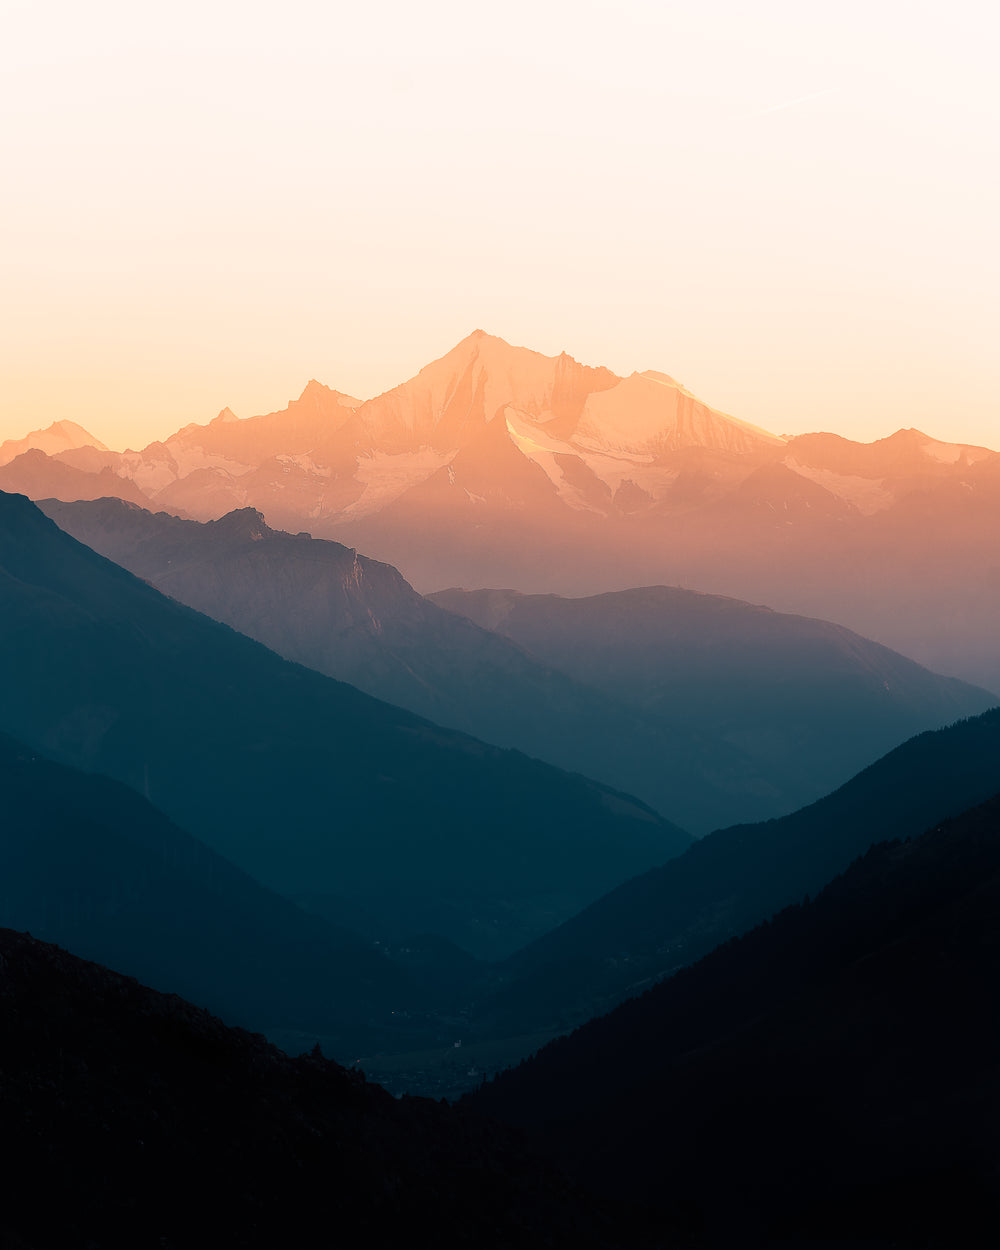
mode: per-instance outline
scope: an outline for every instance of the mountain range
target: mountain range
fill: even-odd
[[[242,508],[214,522],[201,523],[148,512],[113,499],[69,504],[46,500],[39,505],[61,528],[175,598],[260,641],[278,653],[434,721],[596,779],[638,796],[695,832],[796,805],[737,745],[689,726],[681,732],[538,659],[510,641],[424,599],[392,568],[333,542],[272,530],[258,511]]]
[[[0,470],[0,488],[67,500],[112,494],[205,521],[246,506],[257,508],[278,528],[335,539],[395,566],[421,592],[449,586],[513,586],[522,591],[586,595],[660,582],[724,594],[844,624],[934,668],[1000,691],[1000,651],[993,626],[1000,603],[1000,453],[904,429],[872,444],[855,443],[831,433],[777,436],[710,408],[667,375],[651,370],[623,378],[562,356],[549,358],[477,331],[412,379],[364,403],[312,382],[284,411],[238,421],[227,409],[208,425],[191,425],[137,452],[111,453],[96,446],[27,450]],[[103,473],[120,479],[122,487],[108,491]]]

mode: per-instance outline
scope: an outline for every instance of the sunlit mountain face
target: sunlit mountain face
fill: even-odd
[[[548,497],[572,511],[629,512],[627,483],[657,500],[673,477],[657,464],[664,456],[690,446],[743,455],[784,445],[782,440],[707,407],[666,375],[650,372],[621,379],[606,369],[583,366],[565,354],[552,359],[477,331],[409,381],[364,404],[314,382],[282,412],[239,422],[227,408],[206,426],[191,425],[139,452],[109,453],[76,426],[76,442],[30,435],[19,450],[38,448],[85,472],[107,467],[132,482],[155,504],[208,520],[220,515],[216,497],[226,493],[231,506],[255,506],[274,514],[275,496],[291,493],[282,511],[309,520],[316,533],[375,514],[439,477],[475,502],[458,476],[475,484],[477,463],[497,442],[508,445],[511,462],[484,466],[497,480],[485,484],[484,502]],[[4,444],[13,460],[19,444]],[[624,499],[613,503],[624,485]]]
[[[28,448],[0,468],[0,489],[66,500],[112,495],[203,521],[249,505],[262,511],[273,527],[337,540],[395,565],[420,592],[456,585],[579,595],[660,583],[730,595],[843,623],[936,669],[1000,690],[1000,654],[993,626],[1000,603],[1000,454],[907,429],[868,445],[827,433],[781,437],[712,409],[663,372],[647,371],[624,378],[565,356],[547,357],[478,331],[408,381],[364,403],[312,381],[285,410],[239,421],[226,409],[208,425],[191,425],[139,451],[111,452],[72,430],[58,446],[47,431],[27,438]]]

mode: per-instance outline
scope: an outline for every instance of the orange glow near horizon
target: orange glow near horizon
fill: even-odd
[[[138,447],[229,406],[241,417],[281,409],[312,377],[363,400],[397,385],[479,326],[507,341],[627,373],[665,370],[711,406],[778,434],[824,429],[867,441],[913,425],[937,439],[1000,447],[996,370],[1000,323],[998,107],[988,6],[845,1],[834,12],[783,0],[671,5],[511,1],[500,24],[455,2],[345,6],[181,1],[167,15],[116,1],[5,5],[3,76],[6,243],[0,442],[68,418],[113,448]]]

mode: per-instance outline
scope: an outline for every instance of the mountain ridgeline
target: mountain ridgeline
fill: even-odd
[[[175,598],[251,636],[284,656],[435,721],[503,747],[510,747],[633,794],[698,834],[738,819],[756,818],[797,806],[794,798],[740,746],[690,724],[670,725],[561,670],[557,662],[541,661],[510,641],[419,596],[396,570],[333,542],[272,530],[256,510],[242,509],[213,522],[201,523],[148,512],[113,499],[66,504],[51,499],[39,505],[62,529]]]

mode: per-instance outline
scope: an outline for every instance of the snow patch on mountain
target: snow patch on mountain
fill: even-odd
[[[568,481],[556,458],[557,454],[564,453],[567,449],[564,443],[550,438],[543,431],[520,420],[514,410],[508,409],[504,413],[507,430],[515,445],[522,454],[543,470],[564,502],[577,509],[589,509],[590,505]]]
[[[966,445],[947,443],[932,439],[928,439],[922,446],[922,450],[928,458],[943,464],[956,464],[963,459],[969,464],[985,458],[992,454],[989,449]]]
[[[445,465],[454,457],[454,450],[440,450],[425,446],[414,451],[395,454],[372,452],[359,457],[354,478],[364,486],[363,494],[339,513],[343,518],[359,518],[381,509],[413,487],[420,484]]]
[[[787,468],[802,477],[820,486],[838,498],[856,508],[862,515],[869,516],[889,508],[895,501],[895,495],[884,487],[884,479],[878,479],[838,474],[832,470],[822,469],[800,463],[791,456],[784,461]]]
[[[126,451],[115,468],[117,475],[131,480],[148,494],[152,494],[200,469],[220,469],[235,478],[249,472],[253,466],[243,464],[218,454],[205,452],[200,446],[172,439],[166,444],[155,444],[141,452]]]
[[[610,389],[589,394],[571,441],[584,450],[636,454],[655,454],[692,446],[735,452],[780,446],[784,439],[708,407],[666,375],[650,372],[645,374],[635,373]]]
[[[509,435],[521,454],[544,471],[564,503],[577,510],[605,512],[584,495],[578,486],[569,480],[563,466],[568,455],[583,464],[613,492],[625,477],[635,477],[637,470],[636,458],[622,459],[582,455],[576,448],[547,434],[544,429],[509,407],[504,414]],[[652,460],[651,456],[639,459]]]
[[[628,481],[654,499],[661,498],[677,479],[680,471],[676,466],[659,465],[653,462],[653,456],[638,456],[629,457],[595,453],[583,454],[577,451],[579,457],[595,476],[607,485],[614,495]]]
[[[328,478],[332,476],[333,470],[329,467],[318,464],[310,457],[304,454],[294,455],[279,455],[275,458],[284,465],[293,465],[302,469],[313,476]]]

